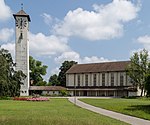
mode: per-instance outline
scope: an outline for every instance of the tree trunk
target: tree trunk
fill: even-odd
[[[143,89],[145,88],[141,87],[141,95],[140,95],[142,98],[143,94]]]

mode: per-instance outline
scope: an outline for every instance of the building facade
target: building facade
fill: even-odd
[[[133,89],[131,92],[132,85],[130,82],[130,78],[128,77],[126,73],[126,70],[127,66],[131,63],[128,61],[124,61],[120,62],[109,62],[103,63],[83,64],[77,64],[73,66],[67,71],[66,76],[66,86],[70,92],[71,95],[82,96],[113,96],[117,97],[134,95],[137,93],[133,92]]]
[[[15,56],[16,68],[17,71],[21,70],[26,75],[26,79],[23,80],[23,85],[21,85],[20,94],[22,96],[28,96],[29,94],[29,42],[28,37],[29,25],[30,19],[29,15],[26,14],[23,9],[18,12],[19,13],[13,14],[13,15],[15,19],[15,25],[16,23],[15,27],[16,35],[15,52]]]
[[[31,86],[29,87],[30,93],[30,95],[39,94],[39,95],[50,96],[57,96],[61,95],[61,91],[65,91],[68,90],[64,87],[60,86]]]

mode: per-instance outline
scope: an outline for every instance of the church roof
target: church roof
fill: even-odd
[[[30,18],[31,17],[27,14],[26,14],[24,10],[20,10],[18,13],[14,14],[13,15],[16,20],[16,16],[22,16],[27,17],[29,22],[31,21]]]
[[[77,64],[72,66],[66,73],[68,74],[71,73],[69,74],[76,73],[91,73],[106,72],[121,71],[125,71],[127,67],[130,63],[130,61],[122,61],[118,62],[111,62],[99,63],[83,64]]]

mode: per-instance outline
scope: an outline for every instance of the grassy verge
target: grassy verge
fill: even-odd
[[[50,101],[46,102],[34,102],[22,101],[4,100],[0,100],[0,125],[126,125],[126,123],[100,115],[75,106],[66,99],[50,99]]]
[[[145,119],[150,120],[150,100],[148,99],[79,99],[82,101],[95,106],[98,107],[99,107],[110,110],[133,116]]]

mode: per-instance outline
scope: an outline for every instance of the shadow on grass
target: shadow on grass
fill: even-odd
[[[150,105],[131,105],[133,106],[129,106],[129,108],[125,108],[125,110],[132,111],[143,111],[148,114],[150,114]]]

